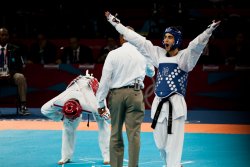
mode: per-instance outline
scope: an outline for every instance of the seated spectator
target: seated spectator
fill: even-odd
[[[29,54],[29,48],[27,44],[19,37],[17,33],[13,33],[13,31],[10,35],[10,40],[9,40],[11,44],[16,45],[19,47],[20,53],[21,54],[23,59],[24,59],[24,62],[26,62],[28,54]]]
[[[214,35],[213,37],[213,34],[210,38],[210,39],[203,51],[199,60],[198,61],[199,64],[210,65],[221,65],[225,63],[224,57],[223,57],[220,49],[217,44],[216,46]]]
[[[28,111],[26,104],[26,98],[27,86],[26,79],[22,73],[23,61],[21,53],[19,47],[10,43],[9,42],[9,33],[7,29],[5,28],[0,28],[0,77],[1,81],[11,84],[13,83],[17,85],[20,99],[20,107],[19,114],[22,115],[27,115],[31,114]]]
[[[50,42],[47,38],[45,34],[41,33],[40,32],[37,36],[37,41],[36,41],[31,45],[30,52],[27,59],[27,63],[42,64],[56,64],[56,55],[57,49],[56,51],[56,46]]]
[[[93,52],[92,54],[92,49],[87,46],[80,44],[80,42],[79,38],[73,36],[69,38],[69,46],[64,48],[63,51],[63,52],[60,58],[60,63],[67,64],[92,64],[94,63]]]
[[[100,55],[97,60],[97,63],[104,63],[104,62],[106,58],[106,57],[110,51],[115,49],[119,47],[118,46],[116,39],[115,41],[115,38],[111,37],[108,37],[107,40],[107,42],[105,46],[101,48]]]
[[[245,34],[242,32],[238,32],[229,47],[227,56],[226,60],[226,64],[229,65],[249,66],[250,66],[250,58],[248,50],[250,47],[249,43],[246,39]]]

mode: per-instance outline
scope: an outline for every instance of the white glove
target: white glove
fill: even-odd
[[[116,25],[120,23],[120,20],[116,18],[117,14],[114,16],[109,12],[107,12],[109,11],[105,12],[105,16],[106,16],[108,21],[115,27]]]
[[[147,64],[146,67],[146,74],[147,76],[152,78],[155,74],[155,69],[153,65],[151,64]]]
[[[212,23],[212,24],[209,25],[206,31],[207,31],[208,34],[212,34],[212,33],[219,25],[221,21],[214,22],[216,21],[214,19]]]

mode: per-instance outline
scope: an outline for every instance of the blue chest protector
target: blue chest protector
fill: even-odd
[[[177,93],[182,95],[185,96],[186,92],[187,81],[188,73],[182,70],[178,67],[178,64],[172,63],[160,63],[159,66],[156,81],[155,92],[158,97],[167,97],[173,93]]]

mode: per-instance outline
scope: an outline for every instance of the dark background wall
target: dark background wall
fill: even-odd
[[[112,12],[113,14],[118,13],[121,20],[125,24],[133,26],[137,31],[141,30],[145,21],[152,17],[156,17],[160,21],[158,28],[161,31],[150,38],[161,38],[162,32],[167,26],[174,25],[179,25],[183,27],[184,38],[192,38],[202,31],[214,19],[218,19],[222,20],[222,24],[215,36],[222,38],[230,38],[237,30],[245,31],[249,30],[250,14],[250,7],[245,0],[187,0],[128,0],[124,1],[108,0],[79,1],[75,0],[67,1],[58,0],[48,1],[14,1],[10,0],[8,1],[1,2],[0,19],[0,26],[7,26],[12,32],[17,34],[18,36],[27,38],[34,37],[37,32],[41,31],[45,31],[53,38],[65,38],[71,32],[78,33],[81,38],[101,38],[116,33],[109,26],[105,20],[104,11],[108,10]]]
[[[155,33],[150,33],[146,35],[149,39],[155,40],[159,44],[161,43],[162,33],[166,27],[173,25],[178,25],[182,27],[183,35],[185,44],[199,34],[210,24],[213,19],[223,21],[214,33],[215,39],[219,41],[219,46],[224,54],[230,52],[230,47],[224,46],[230,41],[232,41],[235,34],[242,31],[246,34],[246,39],[249,39],[250,19],[250,7],[245,0],[160,0],[128,0],[124,1],[110,0],[105,0],[81,1],[77,0],[65,1],[60,0],[44,1],[14,1],[10,0],[1,2],[0,19],[0,27],[4,26],[9,29],[11,35],[21,39],[25,44],[30,43],[36,36],[38,32],[45,32],[53,40],[56,42],[59,49],[71,33],[75,33],[87,43],[96,53],[104,43],[94,42],[102,40],[108,36],[118,36],[117,32],[107,22],[104,16],[104,12],[108,10],[113,14],[118,13],[118,17],[125,25],[129,25],[135,28],[135,30],[143,34],[142,28],[147,19],[157,19],[157,26],[155,27]],[[191,75],[189,87],[189,93],[187,98],[188,106],[192,108],[198,107],[205,108],[212,107],[220,109],[231,109],[235,110],[240,109],[249,110],[244,92],[249,92],[249,70],[243,72],[235,71],[234,67],[229,71],[223,68],[215,72],[204,72],[200,64]],[[50,98],[54,96],[64,89],[62,82],[65,83],[77,75],[77,73],[68,76],[66,80],[62,77],[63,80],[57,80],[52,83],[50,80],[46,80],[46,78],[53,77],[48,69],[39,68],[35,66],[24,69],[28,81],[29,89],[28,94],[31,106],[38,107]],[[51,86],[55,85],[59,85],[59,89],[55,90],[46,90]],[[39,78],[35,79],[34,69],[40,70]],[[6,93],[1,93],[2,100],[11,97]],[[46,94],[41,101],[37,101],[37,97],[41,96],[41,92]],[[61,75],[60,70],[55,72],[56,74]],[[37,86],[34,81],[39,81]],[[41,77],[45,79],[40,81]],[[101,71],[99,68],[99,75]]]

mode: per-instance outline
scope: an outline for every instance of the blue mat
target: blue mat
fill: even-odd
[[[3,167],[58,167],[57,162],[60,158],[61,140],[61,131],[21,130],[4,130],[0,132],[0,166]],[[248,166],[248,162],[250,155],[250,135],[240,135],[218,134],[205,134],[187,133],[185,137],[184,149],[182,162],[185,167],[243,167]],[[110,165],[102,165],[102,160],[97,141],[97,131],[77,131],[77,140],[75,153],[71,163],[64,165],[66,167],[107,167]],[[141,142],[140,167],[163,167],[163,163],[160,158],[158,150],[156,148],[153,138],[152,133],[148,132],[143,132]],[[127,141],[126,136],[124,133],[125,145],[125,149],[124,166],[127,166]]]
[[[187,123],[195,123],[216,124],[250,124],[250,112],[248,111],[238,111],[218,110],[212,110],[196,109],[194,110],[188,110]],[[29,108],[30,113],[32,114],[28,116],[24,116],[16,115],[16,109],[14,108],[0,108],[0,120],[7,119],[7,120],[12,119],[21,119],[34,120],[38,120],[43,119],[48,120],[48,118],[41,114],[40,108]],[[152,122],[152,118],[151,120],[150,115],[151,114],[150,110],[146,110],[145,113],[144,121],[142,122]],[[83,119],[87,121],[87,114],[83,113]],[[90,114],[90,120],[93,120],[93,118]]]

